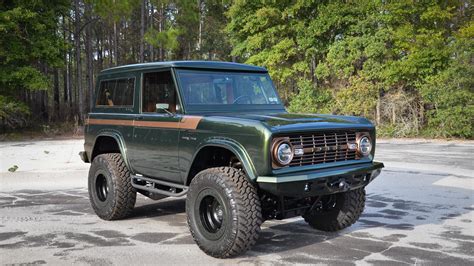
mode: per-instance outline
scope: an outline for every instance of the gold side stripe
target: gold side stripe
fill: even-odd
[[[87,119],[86,124],[93,125],[110,125],[129,126],[133,126],[134,122],[133,120],[124,120],[106,119]]]
[[[180,128],[183,129],[196,129],[198,125],[202,118],[203,117],[195,116],[184,116],[181,121],[180,124],[181,122]]]
[[[185,116],[178,122],[170,122],[148,121],[125,120],[113,119],[96,119],[90,118],[85,121],[86,125],[105,125],[128,126],[145,127],[162,128],[185,129],[196,129],[202,117],[196,116]]]

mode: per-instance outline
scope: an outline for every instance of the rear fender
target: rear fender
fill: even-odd
[[[94,143],[91,154],[91,162],[92,162],[94,154],[93,153],[95,149],[99,139],[102,137],[109,137],[113,138],[116,142],[118,146],[123,159],[127,167],[132,174],[134,173],[133,169],[130,164],[127,155],[127,150],[126,145],[120,132],[113,130],[115,131],[111,131],[107,130],[109,131],[103,131],[97,134],[96,138],[94,139]]]

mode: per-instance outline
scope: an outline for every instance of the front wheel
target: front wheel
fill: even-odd
[[[248,180],[244,172],[234,168],[228,167],[221,167],[207,169],[202,171],[195,176],[191,182],[186,201],[186,209],[188,225],[195,241],[200,248],[208,255],[219,258],[224,258],[236,256],[244,252],[256,243],[262,221],[260,201],[256,189]]]
[[[331,232],[334,231],[338,231],[348,227],[355,223],[359,218],[363,211],[365,206],[365,188],[361,188],[341,193],[323,196],[314,209],[303,216],[304,220],[312,227],[319,230]]]

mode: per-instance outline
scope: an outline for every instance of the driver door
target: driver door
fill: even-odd
[[[179,127],[180,116],[176,115],[179,110],[176,89],[170,70],[147,73],[143,73],[141,100],[141,112],[134,121],[133,142],[133,146],[129,150],[131,165],[136,172],[145,176],[175,182],[181,182],[181,178],[179,170],[178,157]],[[166,110],[157,110],[157,104],[161,105],[168,104],[169,108]]]

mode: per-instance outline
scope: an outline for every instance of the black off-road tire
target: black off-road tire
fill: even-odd
[[[353,190],[342,193],[335,194],[336,198],[336,205],[328,211],[315,211],[304,215],[303,218],[313,228],[323,231],[332,232],[341,230],[350,226],[358,220],[364,209],[366,197],[365,188],[362,188]]]
[[[132,187],[130,174],[120,153],[108,153],[106,154],[101,154],[94,158],[89,171],[88,186],[90,202],[96,214],[101,218],[105,220],[115,220],[127,217],[133,210],[136,200],[136,189]],[[105,189],[103,185],[106,181]]]
[[[261,207],[257,191],[253,184],[249,182],[244,172],[235,168],[227,167],[221,167],[207,169],[200,172],[193,178],[187,195],[186,204],[187,222],[193,238],[199,247],[208,255],[218,258],[224,258],[233,257],[243,253],[256,243],[262,222]],[[207,218],[201,216],[203,206],[208,206],[205,199],[209,199],[209,197],[214,198],[218,204],[222,204],[222,225],[217,232],[212,232],[207,229],[205,219]]]

